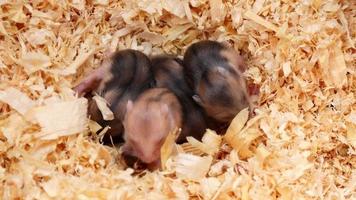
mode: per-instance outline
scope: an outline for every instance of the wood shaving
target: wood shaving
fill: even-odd
[[[175,129],[174,131],[170,132],[166,139],[165,140],[160,150],[161,160],[161,165],[164,170],[165,166],[165,165],[167,161],[172,154],[173,154],[174,150],[175,142],[179,135],[181,131],[181,129]]]
[[[318,0],[297,2],[284,0],[248,0],[232,1],[210,0],[177,0],[166,2],[158,0],[127,0],[119,1],[97,0],[89,1],[76,0],[66,1],[0,1],[0,199],[244,199],[356,199],[356,83],[355,59],[356,29],[356,1]],[[165,168],[158,171],[137,171],[125,165],[119,151],[114,147],[102,145],[99,141],[110,127],[102,127],[87,118],[87,99],[76,97],[71,88],[102,64],[107,50],[111,52],[127,48],[137,49],[149,55],[165,53],[181,56],[189,45],[204,38],[228,43],[243,55],[247,64],[245,75],[250,83],[259,84],[260,91],[255,110],[256,116],[250,119],[246,110],[239,113],[232,122],[225,135],[220,136],[209,130],[201,141],[189,139],[188,143],[176,146],[171,139],[167,148],[175,145],[177,152],[164,156]]]
[[[245,109],[239,112],[232,121],[226,132],[225,136],[224,134],[224,139],[231,145],[234,143],[232,142],[235,136],[240,132],[247,121],[248,119],[248,108],[245,108]]]
[[[110,109],[107,104],[108,104],[106,100],[103,97],[96,95],[93,98],[93,99],[96,103],[96,104],[98,107],[102,115],[104,120],[113,120],[114,118],[114,114]]]
[[[209,0],[210,6],[210,13],[211,19],[213,23],[218,23],[224,20],[225,16],[225,8],[224,3],[220,0]]]
[[[217,135],[216,132],[209,129],[207,129],[207,131],[204,135],[201,142],[196,139],[192,137],[187,137],[187,140],[191,147],[191,148],[195,149],[199,149],[200,152],[205,153],[209,155],[213,155],[217,153],[219,150],[221,143],[222,139],[221,136]],[[184,150],[187,151],[187,149]]]
[[[51,103],[53,104],[33,108],[26,116],[29,120],[30,119],[35,122],[39,123],[42,129],[40,133],[36,134],[36,137],[43,139],[50,140],[56,139],[60,137],[79,133],[87,129],[87,118],[86,120],[87,113],[87,101],[84,97],[76,100],[56,103]]]
[[[210,167],[212,161],[212,157],[208,156],[202,157],[189,154],[178,154],[174,159],[174,163],[176,174],[179,177],[184,179],[193,180],[197,181],[203,178],[207,173]]]
[[[10,88],[5,89],[4,91],[0,91],[0,101],[1,101],[10,105],[13,109],[17,111],[21,114],[23,115],[35,105],[35,102],[29,98],[26,94],[20,91],[15,88],[10,87]]]
[[[27,74],[30,74],[39,70],[43,70],[47,68],[52,65],[50,58],[46,55],[40,52],[30,52],[23,54],[20,60],[16,60],[15,62],[16,62],[24,67]]]
[[[345,125],[347,126],[347,138],[349,142],[352,146],[356,148],[356,125],[354,124],[349,124]]]
[[[257,23],[267,28],[276,32],[277,32],[278,28],[278,27],[273,24],[272,23],[267,21],[261,17],[257,15],[250,10],[249,10],[244,13],[244,15],[245,17],[252,20]]]

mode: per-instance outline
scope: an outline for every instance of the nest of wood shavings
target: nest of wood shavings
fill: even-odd
[[[356,1],[344,0],[313,1],[257,0],[224,1],[220,0],[124,0],[119,2],[107,0],[34,1],[0,1],[0,199],[219,199],[356,199],[356,80],[355,72]],[[189,137],[188,143],[163,151],[165,160],[165,170],[152,172],[144,171],[138,172],[124,166],[118,150],[98,143],[98,125],[86,118],[87,99],[77,98],[71,88],[101,63],[107,50],[131,48],[140,50],[147,54],[170,53],[182,55],[187,46],[202,39],[209,39],[228,42],[245,57],[248,64],[247,76],[249,81],[261,86],[255,118],[247,120],[246,109],[238,114],[224,136],[216,135],[214,131],[208,131],[201,142]],[[172,140],[165,143],[165,149],[172,145]]]

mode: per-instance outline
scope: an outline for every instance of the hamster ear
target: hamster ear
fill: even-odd
[[[133,103],[132,100],[128,100],[126,107],[126,113],[130,112],[131,111],[133,107]]]
[[[200,97],[198,97],[200,96],[196,94],[192,96],[193,100],[200,105],[202,105],[203,102],[202,101]]]

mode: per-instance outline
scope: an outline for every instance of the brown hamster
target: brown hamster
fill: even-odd
[[[125,132],[124,137],[125,143],[123,147],[123,151],[124,155],[132,156],[136,157],[145,163],[149,165],[149,168],[154,169],[160,167],[160,149],[169,133],[176,128],[180,128],[182,125],[182,116],[180,103],[174,94],[166,88],[154,88],[146,91],[139,96],[137,100],[133,102],[130,100],[127,104],[127,113],[124,120],[124,126]]]
[[[154,78],[151,69],[151,63],[148,57],[139,51],[127,49],[114,53],[109,59],[105,61],[101,67],[96,70],[73,89],[81,96],[91,91],[95,92],[104,98],[108,103],[111,110],[113,111],[115,119],[110,121],[105,121],[102,116],[95,102],[92,99],[89,104],[88,112],[92,119],[96,121],[103,126],[109,126],[112,128],[107,132],[112,136],[121,136],[123,132],[123,128],[122,121],[126,112],[126,106],[129,99],[134,100],[144,91],[154,86]]]
[[[176,57],[168,55],[162,55],[151,58],[152,65],[152,69],[156,82],[156,87],[163,87],[167,88],[173,92],[178,98],[182,107],[183,119],[183,124],[182,131],[177,140],[177,143],[181,143],[185,142],[187,136],[192,136],[200,140],[205,132],[207,127],[205,119],[204,110],[191,98],[194,94],[193,90],[189,87],[185,80],[183,72],[183,61]]]
[[[205,40],[191,45],[185,52],[183,61],[184,67],[184,72],[187,82],[194,91],[193,99],[204,108],[208,116],[218,121],[219,122],[226,123],[230,122],[239,111],[250,106],[250,102],[246,87],[246,83],[242,73],[246,67],[242,57],[232,48],[229,47],[218,42]]]

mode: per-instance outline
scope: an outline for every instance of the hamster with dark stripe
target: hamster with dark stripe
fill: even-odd
[[[93,120],[98,122],[101,126],[110,126],[108,134],[112,136],[122,136],[123,132],[123,127],[122,122],[126,112],[126,105],[129,100],[134,100],[142,93],[146,90],[154,86],[154,78],[151,69],[151,63],[148,57],[139,51],[127,49],[129,50],[123,50],[116,52],[108,59],[104,61],[103,65],[92,73],[78,85],[73,89],[81,96],[91,91],[92,91],[105,99],[108,103],[110,108],[114,114],[114,120],[109,121],[105,121],[102,117],[101,113],[96,104],[93,100],[90,100],[88,111],[89,114]]]
[[[154,88],[145,91],[144,93],[140,95],[136,101],[129,100],[127,104],[127,113],[125,116],[123,124],[125,129],[123,151],[124,155],[137,157],[138,159],[147,164],[149,169],[157,169],[160,165],[160,149],[169,133],[175,130],[175,128],[182,128],[182,109],[178,99],[171,91],[165,88]]]
[[[246,67],[242,57],[233,49],[221,43],[214,41],[205,40],[192,44],[185,52],[183,61],[185,77],[189,85],[194,91],[193,99],[203,107],[209,117],[221,123],[227,123],[231,121],[239,111],[247,107],[250,107],[250,103],[245,80],[242,74]]]
[[[205,132],[207,127],[205,119],[204,110],[191,98],[194,94],[193,90],[189,87],[185,80],[183,72],[183,61],[176,57],[168,55],[162,55],[151,58],[152,66],[152,70],[155,77],[157,87],[163,87],[167,88],[173,92],[177,97],[182,107],[183,119],[183,124],[182,131],[177,140],[177,143],[181,143],[186,141],[186,136],[192,136],[200,140]]]

